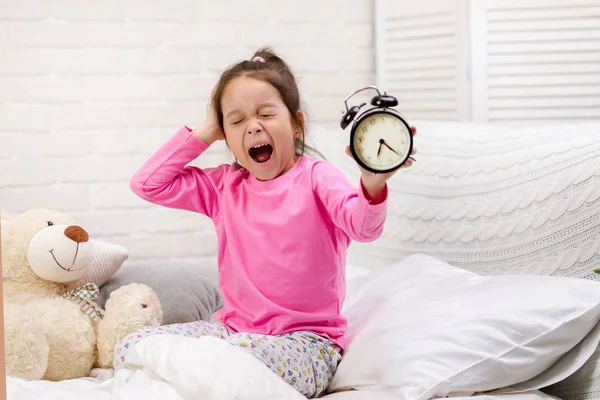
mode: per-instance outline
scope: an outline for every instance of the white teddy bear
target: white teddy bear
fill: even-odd
[[[94,257],[94,246],[87,232],[70,217],[56,211],[42,209],[29,211],[13,216],[3,216],[1,231],[2,243],[2,267],[5,309],[6,363],[7,375],[30,380],[42,379],[55,381],[89,376],[94,367],[111,368],[114,345],[126,335],[144,326],[157,326],[161,324],[163,315],[158,297],[150,287],[140,284],[131,284],[116,290],[106,304],[106,310],[100,309],[94,301],[97,296],[97,287],[94,283],[71,289],[69,284],[85,276]]]

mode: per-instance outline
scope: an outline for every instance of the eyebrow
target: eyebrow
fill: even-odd
[[[278,106],[274,103],[268,102],[264,103],[263,103],[259,106],[259,110],[260,109],[267,107],[276,107]],[[228,118],[234,114],[238,113],[241,111],[237,109],[231,111],[224,117],[227,118]]]

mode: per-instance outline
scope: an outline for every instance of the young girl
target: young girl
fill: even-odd
[[[243,61],[224,71],[214,90],[205,122],[193,130],[183,126],[152,155],[131,180],[131,188],[140,197],[156,204],[205,214],[215,223],[218,239],[218,266],[224,307],[215,313],[213,320],[142,329],[116,346],[114,363],[115,371],[121,367],[133,345],[143,337],[156,334],[174,334],[195,337],[214,335],[253,354],[308,398],[318,397],[326,390],[341,359],[347,322],[340,312],[345,296],[346,252],[351,240],[367,242],[377,239],[382,231],[386,215],[387,190],[386,183],[393,173],[376,175],[363,170],[358,187],[351,185],[336,167],[325,161],[317,161],[304,155],[305,116],[300,107],[300,97],[295,78],[285,62],[268,49],[261,49],[248,61]],[[203,169],[186,165],[219,140],[224,140],[236,159],[234,164]]]

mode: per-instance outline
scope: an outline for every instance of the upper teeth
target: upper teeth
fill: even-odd
[[[268,145],[266,144],[259,144],[261,145],[253,146],[253,148],[257,148]]]

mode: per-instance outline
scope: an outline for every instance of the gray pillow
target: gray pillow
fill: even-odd
[[[126,262],[100,289],[98,303],[103,309],[107,300],[112,292],[122,286],[131,283],[143,283],[153,288],[160,300],[164,314],[163,325],[191,322],[201,320],[210,320],[213,313],[223,306],[219,288],[218,275],[216,267],[185,262],[163,260],[165,261],[139,262]]]

